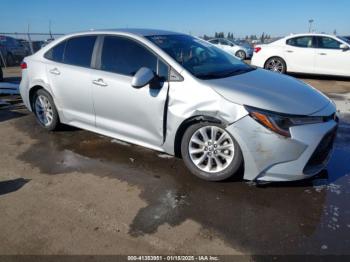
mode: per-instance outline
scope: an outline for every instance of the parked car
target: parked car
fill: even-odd
[[[239,58],[243,60],[247,59],[252,57],[253,53],[253,48],[246,46],[239,45],[232,40],[221,38],[215,38],[207,41],[213,44],[227,52],[238,57]]]
[[[31,54],[30,45],[29,47],[29,42],[27,40],[23,39],[18,39],[19,43],[25,48],[27,55]]]
[[[253,53],[254,49],[254,46],[246,40],[234,40],[233,42],[238,45],[241,46],[246,47],[244,48],[250,49]]]
[[[14,38],[6,36],[0,35],[0,50],[2,54],[3,55],[7,66],[11,66],[21,62],[24,57],[28,55],[28,53],[26,49],[19,41]]]
[[[345,36],[341,37],[346,39],[345,40],[349,43],[350,43],[350,36]]]
[[[121,30],[93,31],[67,35],[49,44],[33,55],[24,59],[20,92],[25,105],[34,113],[40,125],[47,130],[53,130],[63,123],[183,158],[186,165],[192,173],[203,179],[217,181],[239,174],[240,167],[244,164],[244,179],[259,181],[282,181],[303,179],[315,175],[325,167],[331,150],[337,127],[336,107],[326,96],[302,82],[293,78],[253,67],[203,40],[184,34],[157,30],[125,29]]]
[[[286,37],[267,45],[260,45],[255,47],[255,49],[251,64],[260,67],[273,71],[281,73],[289,72],[315,74],[345,76],[350,76],[350,44],[344,38],[331,35],[321,34],[299,34]]]

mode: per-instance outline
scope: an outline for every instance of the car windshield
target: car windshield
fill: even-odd
[[[184,67],[188,71],[198,78],[203,79],[212,79],[223,78],[248,72],[254,70],[254,68],[244,63],[235,57],[204,41],[188,35],[155,35],[146,37],[153,42]]]

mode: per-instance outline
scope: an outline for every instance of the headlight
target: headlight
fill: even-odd
[[[248,111],[250,116],[255,120],[267,128],[283,136],[287,137],[291,136],[289,131],[290,127],[294,126],[319,123],[326,121],[324,117],[302,116],[293,116],[275,113],[247,106],[245,106],[246,110]]]

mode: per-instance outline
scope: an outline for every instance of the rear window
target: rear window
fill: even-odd
[[[90,67],[92,55],[94,47],[95,42],[97,37],[95,36],[84,36],[80,37],[76,37],[68,40],[65,48],[63,62],[67,64],[80,66],[85,67]]]

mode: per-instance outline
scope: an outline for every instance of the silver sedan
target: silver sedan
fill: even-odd
[[[202,40],[188,35],[158,30],[125,29],[121,30],[96,31],[67,35],[49,44],[33,55],[26,58],[22,64],[22,80],[20,86],[21,95],[28,109],[34,112],[39,124],[48,130],[54,130],[62,123],[77,127],[183,158],[186,165],[195,175],[206,180],[217,181],[239,174],[242,166],[244,171],[244,179],[259,181],[286,181],[302,179],[315,175],[325,167],[330,154],[337,126],[336,108],[330,99],[306,84],[291,77],[251,67],[233,56]]]

